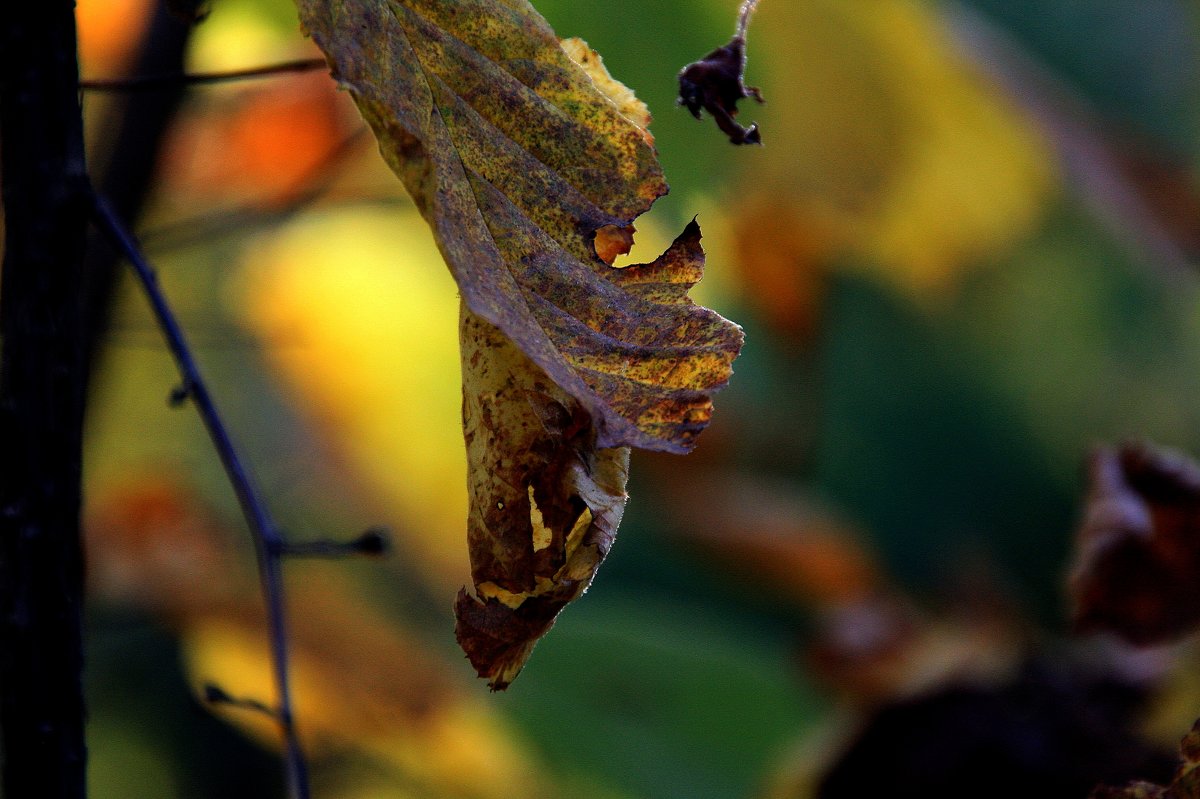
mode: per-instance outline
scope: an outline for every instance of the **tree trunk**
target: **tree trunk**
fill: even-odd
[[[89,200],[82,143],[73,4],[70,0],[6,0],[0,4],[0,164],[5,215],[5,250],[0,285],[0,552],[0,737],[4,756],[2,792],[7,799],[81,797],[86,793],[82,679],[82,558],[79,532],[84,348],[80,293]]]

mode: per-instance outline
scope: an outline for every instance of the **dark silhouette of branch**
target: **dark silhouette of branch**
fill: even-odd
[[[131,92],[173,90],[188,86],[223,83],[316,70],[327,66],[325,59],[301,59],[276,64],[237,70],[208,73],[198,73],[170,72],[113,79],[86,79],[80,81],[80,88],[85,90],[111,92]]]
[[[85,389],[82,325],[79,310],[88,210],[88,193],[78,83],[73,0],[0,4],[0,169],[5,217],[5,241],[0,300],[0,663],[0,748],[4,752],[1,794],[11,798],[81,799],[87,793],[82,678],[82,616],[83,594],[80,516],[82,435]]]
[[[184,390],[195,405],[215,447],[232,485],[254,540],[267,614],[273,674],[278,704],[274,714],[280,725],[285,745],[285,767],[290,796],[294,799],[309,799],[309,789],[306,762],[296,729],[289,678],[287,630],[281,560],[287,553],[287,545],[253,482],[249,471],[239,455],[211,396],[173,312],[159,287],[155,273],[131,235],[105,198],[96,193],[93,197],[93,216],[98,225],[130,263],[145,292],[182,377]]]

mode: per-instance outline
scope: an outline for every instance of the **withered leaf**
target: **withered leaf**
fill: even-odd
[[[745,86],[744,73],[746,65],[746,30],[750,16],[757,4],[757,0],[746,0],[741,7],[737,32],[728,44],[714,50],[703,58],[684,67],[679,74],[679,104],[687,108],[697,120],[701,118],[701,110],[707,110],[713,117],[719,129],[727,135],[732,144],[761,144],[761,135],[755,122],[745,129],[733,119],[738,113],[737,104],[741,99],[752,97],[760,103],[764,102],[758,88]]]
[[[349,91],[378,138],[381,151],[426,217],[463,297],[461,344],[464,369],[464,427],[468,444],[471,502],[468,537],[477,598],[463,591],[456,604],[458,638],[479,673],[496,688],[507,686],[560,609],[584,590],[611,544],[623,504],[628,447],[686,453],[711,417],[711,393],[726,383],[743,338],[739,327],[690,301],[686,292],[701,277],[704,257],[694,221],[654,263],[617,269],[596,254],[596,231],[625,229],[666,189],[651,141],[645,107],[604,72],[598,56],[574,42],[571,56],[526,0],[298,0],[303,26],[326,54],[335,77]],[[608,259],[624,246],[605,235],[601,248]]]
[[[1091,454],[1089,465],[1090,488],[1084,518],[1077,535],[1076,551],[1069,581],[1074,623],[1079,630],[1109,630],[1140,646],[1165,642],[1200,627],[1200,467],[1180,453],[1139,443],[1127,443],[1116,449],[1100,448]]]
[[[1164,786],[1144,781],[1135,781],[1122,787],[1100,786],[1091,794],[1091,799],[1200,799],[1200,720],[1191,729],[1180,742],[1180,760],[1174,776],[1169,785]]]

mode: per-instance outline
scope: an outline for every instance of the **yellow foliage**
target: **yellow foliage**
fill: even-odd
[[[308,214],[250,251],[239,296],[244,318],[263,343],[267,360],[295,390],[297,404],[315,420],[351,469],[370,488],[395,526],[405,552],[419,556],[423,567],[447,586],[466,582],[466,551],[461,530],[466,501],[466,467],[461,438],[461,395],[456,324],[459,299],[424,222],[413,212],[358,210]]]
[[[1017,239],[1036,223],[1055,179],[1048,147],[1030,122],[954,50],[932,7],[914,0],[876,0],[854,3],[835,0],[764,5],[752,35],[752,54],[775,61],[763,81],[773,118],[763,164],[754,178],[759,190],[777,204],[787,197],[815,241],[823,242],[826,260],[847,251],[884,268],[891,279],[920,294],[950,283],[961,266]]]
[[[474,702],[445,678],[444,664],[426,662],[412,652],[395,649],[405,644],[377,620],[365,622],[349,605],[336,603],[335,611],[324,616],[297,614],[293,644],[291,688],[305,750],[316,756],[349,748],[372,756],[423,787],[421,796],[502,799],[513,796],[539,796],[545,789],[535,765],[490,707]],[[230,695],[269,701],[274,694],[264,628],[257,619],[225,615],[195,619],[183,633],[187,665],[196,685],[216,684]],[[218,704],[213,709],[269,747],[278,746],[278,730],[272,718],[253,710]],[[383,663],[386,654],[404,658],[400,663]],[[332,638],[333,644],[322,648],[322,641]]]

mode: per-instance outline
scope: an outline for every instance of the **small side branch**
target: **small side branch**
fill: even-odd
[[[129,92],[171,89],[184,85],[198,85],[222,83],[309,71],[325,68],[328,63],[323,59],[301,59],[266,66],[210,73],[179,73],[141,76],[113,79],[86,79],[79,82],[80,89],[107,92]]]
[[[186,396],[194,402],[231,482],[254,540],[267,612],[274,681],[279,705],[275,711],[284,739],[287,780],[291,799],[309,799],[309,790],[306,761],[296,731],[289,677],[287,632],[281,559],[286,555],[287,546],[236,449],[186,342],[182,329],[159,286],[155,272],[142,254],[132,235],[102,196],[94,193],[92,211],[96,223],[129,262],[145,292],[187,389]]]
[[[331,558],[360,555],[365,556],[380,556],[386,554],[390,546],[390,536],[386,529],[375,527],[367,530],[356,538],[348,541],[320,540],[305,542],[289,542],[284,544],[283,554],[290,557]]]

